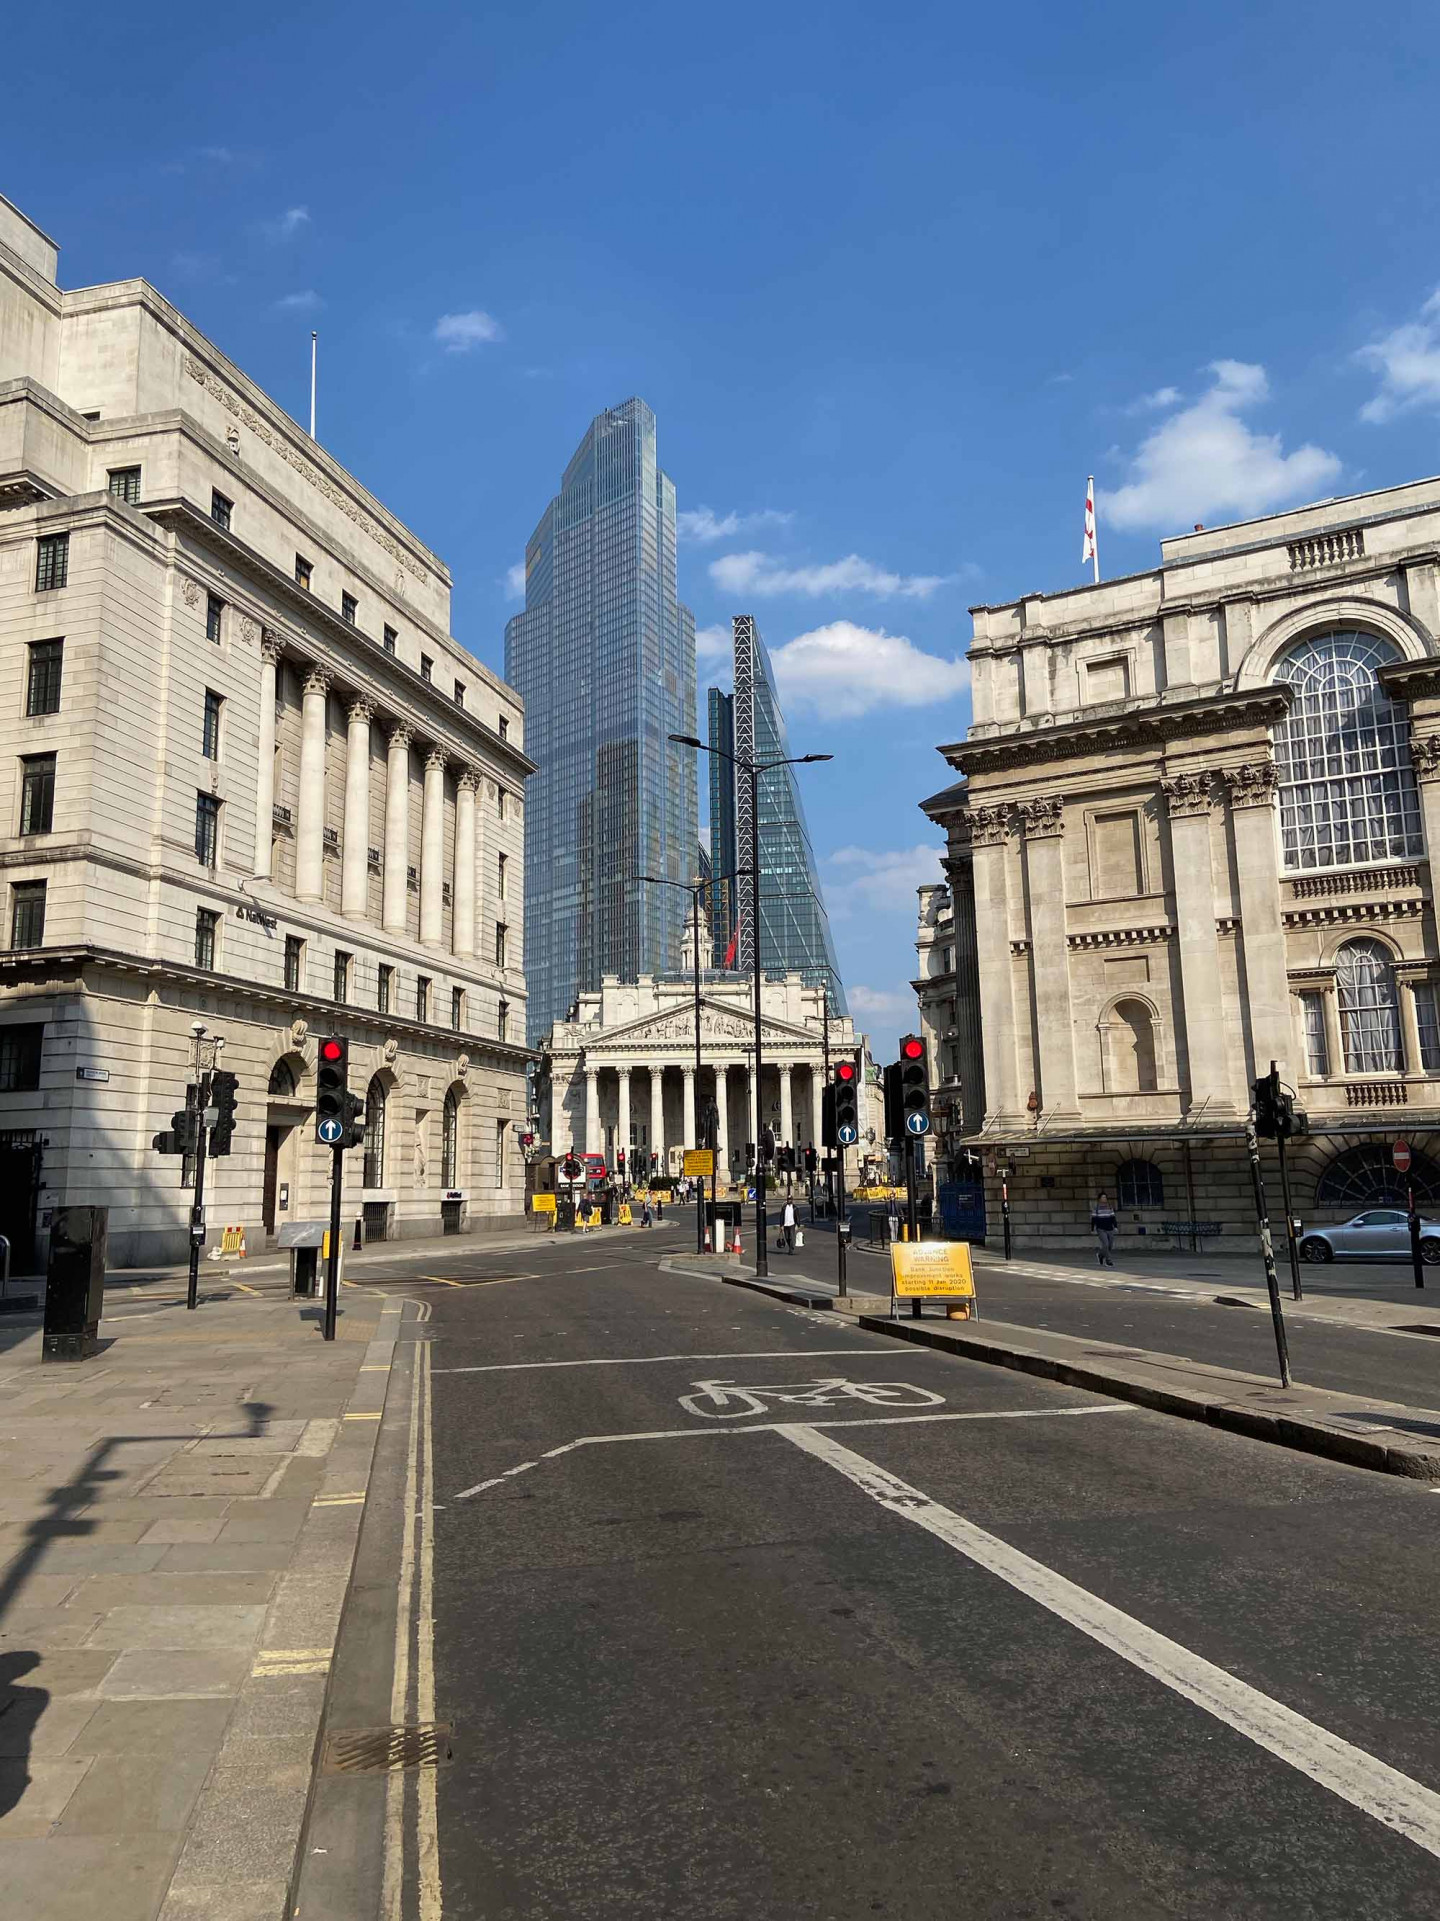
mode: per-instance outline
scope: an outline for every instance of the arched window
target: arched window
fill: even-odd
[[[366,1100],[363,1185],[367,1188],[380,1188],[384,1186],[385,1130],[387,1088],[381,1076],[375,1075],[369,1084]]]
[[[1400,1072],[1402,1063],[1398,1001],[1391,956],[1382,944],[1374,939],[1361,939],[1346,943],[1337,954],[1337,989],[1346,1072],[1353,1073]]]
[[[1290,869],[1307,869],[1416,856],[1423,851],[1418,796],[1407,740],[1406,712],[1387,699],[1375,670],[1400,656],[1392,643],[1356,631],[1334,631],[1300,643],[1286,654],[1275,668],[1275,678],[1292,686],[1295,694],[1287,717],[1275,729],[1275,754],[1279,778],[1284,865]]]
[[[443,1105],[442,1124],[441,1184],[443,1189],[452,1189],[459,1185],[458,1166],[459,1102],[454,1088],[447,1092]]]
[[[1123,1209],[1160,1208],[1164,1203],[1163,1177],[1157,1165],[1148,1159],[1132,1158],[1120,1163],[1116,1171],[1116,1188],[1117,1206]]]
[[[1111,1092],[1126,1093],[1155,1091],[1158,1086],[1155,1037],[1151,1012],[1144,1002],[1136,1000],[1122,1000],[1113,1007],[1107,1021],[1110,1054]]]
[[[1327,1165],[1316,1186],[1315,1207],[1349,1214],[1371,1206],[1406,1207],[1406,1179],[1413,1185],[1418,1205],[1429,1210],[1440,1202],[1440,1170],[1427,1155],[1413,1149],[1409,1176],[1403,1177],[1394,1169],[1390,1146],[1370,1142],[1344,1150]]]
[[[294,1072],[288,1061],[283,1058],[276,1062],[269,1076],[268,1093],[271,1098],[292,1099],[297,1091],[297,1084]]]

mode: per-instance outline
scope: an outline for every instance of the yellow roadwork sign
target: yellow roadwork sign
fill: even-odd
[[[964,1242],[912,1242],[891,1244],[892,1290],[895,1296],[905,1298],[964,1298],[973,1300],[975,1293],[970,1247]]]
[[[714,1171],[714,1152],[710,1149],[689,1149],[684,1151],[682,1171],[685,1177],[710,1177]]]
[[[539,1214],[548,1213],[553,1215],[556,1211],[556,1196],[552,1193],[537,1193],[532,1196],[531,1202],[532,1212]]]
[[[246,1258],[245,1232],[242,1225],[228,1225],[222,1228],[222,1237],[220,1251],[220,1258]]]
[[[625,1202],[621,1202],[618,1212],[618,1225],[633,1225],[632,1216],[630,1205]]]

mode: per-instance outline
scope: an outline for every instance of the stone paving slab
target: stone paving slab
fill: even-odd
[[[0,1352],[0,1418],[8,1448],[0,1554],[0,1910],[41,1921],[187,1921],[283,1921],[334,1647],[364,1505],[313,1506],[318,1489],[365,1494],[379,1423],[343,1417],[382,1408],[403,1302],[350,1289],[335,1344],[322,1343],[313,1313],[240,1295],[194,1312],[162,1304],[139,1320],[107,1320],[103,1352],[83,1364],[42,1364],[38,1327]],[[266,1650],[316,1650],[313,1672],[273,1671]]]

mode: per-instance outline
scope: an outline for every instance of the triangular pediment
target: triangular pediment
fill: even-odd
[[[650,1013],[591,1034],[579,1029],[574,1036],[579,1047],[639,1052],[662,1049],[672,1053],[694,1046],[694,1005],[672,1006],[662,1012]],[[701,997],[702,1052],[708,1044],[741,1048],[754,1044],[754,1015],[732,1003],[720,1003]],[[765,1016],[762,1020],[762,1048],[783,1051],[818,1048],[821,1039],[801,1025]]]

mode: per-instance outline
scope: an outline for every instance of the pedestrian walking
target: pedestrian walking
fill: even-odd
[[[1096,1236],[1098,1251],[1098,1264],[1114,1268],[1113,1250],[1118,1229],[1118,1218],[1103,1189],[1097,1197],[1091,1216],[1091,1227]]]
[[[782,1215],[782,1229],[786,1251],[793,1255],[795,1250],[796,1215],[793,1201],[787,1198],[784,1204]]]
[[[651,1202],[647,1191],[642,1204],[642,1226],[648,1228],[652,1225]]]

